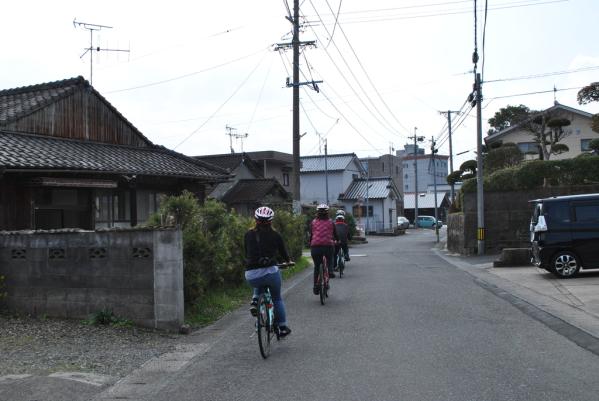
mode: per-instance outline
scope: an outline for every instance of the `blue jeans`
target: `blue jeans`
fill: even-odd
[[[253,288],[253,295],[256,300],[265,287],[269,285],[275,311],[275,324],[282,326],[287,326],[285,306],[281,294],[281,275],[279,271],[272,273],[253,279],[247,281]]]

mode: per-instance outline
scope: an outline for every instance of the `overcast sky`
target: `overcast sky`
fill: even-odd
[[[5,89],[82,76],[90,80],[90,54],[80,57],[90,45],[90,32],[72,21],[111,26],[93,33],[93,45],[106,49],[131,50],[127,52],[93,52],[93,86],[153,142],[189,155],[229,153],[228,125],[236,135],[249,134],[243,141],[244,151],[271,150],[292,152],[292,90],[284,85],[291,73],[292,51],[275,51],[273,44],[291,42],[291,25],[286,19],[286,0],[172,1],[44,1],[20,0],[4,4],[0,32],[2,40],[0,88]],[[305,85],[301,91],[302,155],[319,154],[319,135],[327,138],[329,153],[355,152],[361,157],[388,154],[390,147],[401,149],[415,129],[428,140],[422,145],[429,149],[431,136],[439,139],[442,154],[449,154],[445,116],[438,111],[463,110],[462,117],[454,115],[453,154],[471,151],[455,158],[454,165],[474,156],[476,144],[476,112],[464,103],[472,87],[472,54],[474,47],[474,1],[408,0],[301,0],[302,28],[301,40],[316,40],[316,47],[304,49],[301,59],[302,81],[322,80],[319,94]],[[599,103],[581,106],[576,103],[576,89],[599,79],[599,23],[599,0],[489,0],[483,58],[483,12],[478,12],[479,73],[484,59],[483,113],[484,131],[488,130],[487,120],[500,108],[510,104],[524,104],[535,110],[552,106],[555,92],[558,102],[593,113],[599,111]],[[240,152],[242,141],[235,138],[233,148]],[[511,96],[540,91],[550,92],[533,95]],[[481,11],[485,0],[478,0]]]

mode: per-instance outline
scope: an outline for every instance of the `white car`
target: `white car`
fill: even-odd
[[[408,228],[410,224],[409,220],[405,217],[403,216],[399,216],[397,219],[398,228],[401,229],[406,229]]]

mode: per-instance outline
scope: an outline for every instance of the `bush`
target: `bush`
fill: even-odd
[[[292,260],[296,261],[300,259],[304,245],[304,239],[305,233],[304,229],[305,225],[305,216],[301,215],[297,215],[285,210],[276,210],[273,222],[273,228],[281,234],[287,246],[287,249]]]

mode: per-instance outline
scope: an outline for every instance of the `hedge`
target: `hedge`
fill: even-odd
[[[562,186],[592,184],[599,184],[599,156],[590,156],[560,160],[536,160],[522,163],[521,165],[500,170],[484,176],[484,191],[510,191],[523,190],[547,186]],[[476,192],[476,178],[464,180],[461,190],[466,193],[471,192]]]

